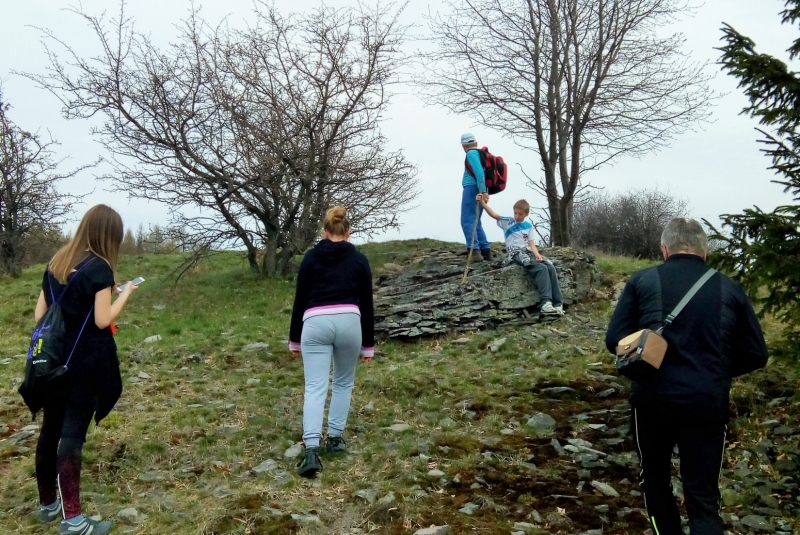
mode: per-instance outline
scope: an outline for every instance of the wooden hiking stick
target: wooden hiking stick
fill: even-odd
[[[464,273],[462,279],[461,284],[466,284],[469,268],[472,258],[476,236],[476,232],[479,220],[480,205],[481,207],[480,201],[476,201],[475,222],[473,228],[470,248],[469,248],[467,257],[467,261]]]

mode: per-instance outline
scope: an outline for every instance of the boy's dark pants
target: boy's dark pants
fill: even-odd
[[[654,531],[660,535],[682,535],[681,520],[671,484],[671,458],[674,446],[678,446],[680,458],[680,470],[691,535],[724,535],[723,525],[719,512],[720,506],[719,478],[723,459],[726,424],[692,419],[690,415],[649,407],[634,407],[632,415],[632,427],[641,466],[639,483],[644,492],[645,503]]]
[[[537,261],[530,255],[524,252],[515,252],[512,258],[514,262],[523,266],[528,274],[533,277],[535,284],[540,295],[540,302],[543,303],[550,301],[557,305],[563,304],[563,297],[561,293],[555,268],[552,263],[547,260]]]

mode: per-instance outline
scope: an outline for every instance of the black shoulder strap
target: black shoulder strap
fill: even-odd
[[[716,270],[710,267],[691,288],[683,298],[672,311],[664,320],[664,326],[658,331],[661,332],[667,326],[671,324],[683,309],[704,285],[716,272]]]

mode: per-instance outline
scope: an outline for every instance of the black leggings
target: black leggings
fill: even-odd
[[[80,479],[82,446],[85,441],[87,431],[96,408],[96,397],[74,387],[66,393],[54,396],[46,401],[43,410],[44,416],[36,451],[36,475],[41,505],[50,505],[56,501],[59,488],[62,501],[62,512],[65,519],[72,518],[81,514],[80,499]]]

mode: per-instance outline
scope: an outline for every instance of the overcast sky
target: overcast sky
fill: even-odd
[[[738,113],[747,102],[733,80],[713,65],[713,89],[725,95],[713,105],[713,122],[675,138],[670,147],[640,159],[624,159],[584,177],[590,184],[614,192],[635,188],[660,187],[688,200],[692,215],[716,221],[719,214],[733,212],[755,205],[767,210],[790,200],[770,180],[775,176],[766,169],[770,161],[760,153],[755,121]],[[427,106],[406,86],[392,101],[382,127],[392,149],[403,148],[408,159],[418,164],[420,186],[415,209],[401,216],[402,230],[385,234],[380,239],[427,237],[455,241],[463,240],[458,217],[464,156],[459,144],[460,134],[468,130],[476,134],[480,144],[503,156],[510,165],[509,188],[492,200],[494,208],[505,213],[518,198],[525,198],[534,206],[545,206],[544,197],[527,186],[519,165],[532,177],[541,175],[537,154],[519,148],[495,132],[488,131],[465,116],[449,114],[439,108]],[[13,106],[10,116],[23,129],[49,132],[60,141],[59,154],[70,158],[66,166],[92,162],[103,150],[89,133],[90,125],[87,121],[66,121],[61,117],[59,100],[11,71],[42,72],[47,64],[38,28],[46,28],[83,53],[92,54],[98,49],[90,31],[79,17],[59,9],[77,2],[54,0],[3,1],[0,10],[0,74],[5,100]],[[677,23],[675,29],[686,35],[686,49],[695,60],[718,60],[722,21],[755,40],[758,51],[783,57],[799,30],[778,23],[784,0],[707,0],[693,17]],[[110,204],[121,212],[127,226],[167,222],[167,210],[162,206],[109,193],[102,182],[95,183],[91,170],[62,186],[78,194],[93,191],[79,211],[99,202]],[[189,0],[128,0],[127,12],[135,18],[138,31],[151,34],[156,41],[167,43],[177,33],[173,25],[187,15]],[[198,1],[204,18],[213,24],[228,15],[231,26],[244,25],[251,19],[252,0]],[[410,0],[404,15],[406,21],[422,23],[422,14],[441,8],[437,2]],[[281,11],[309,9],[319,3],[306,0],[274,0]],[[95,15],[118,4],[109,0],[82,0],[84,10]],[[484,215],[489,240],[502,241],[502,232]],[[340,0],[330,4],[347,4]]]

